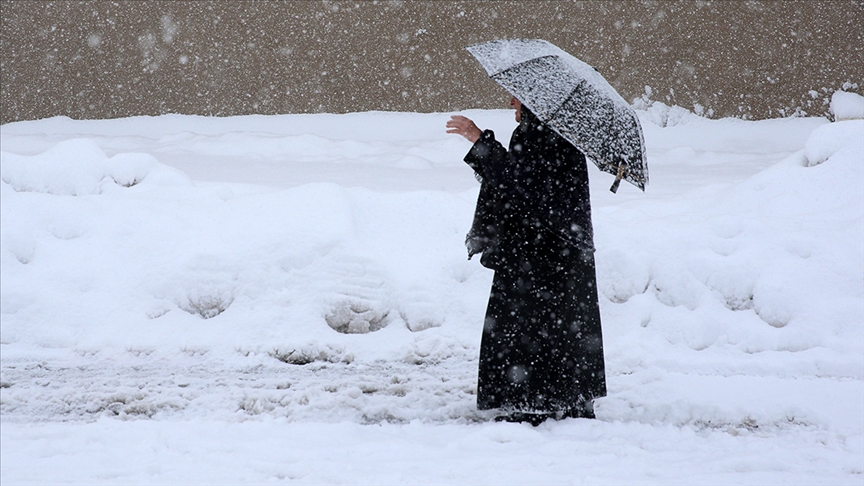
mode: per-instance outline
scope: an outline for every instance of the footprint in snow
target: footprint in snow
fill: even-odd
[[[363,334],[377,331],[385,327],[390,323],[391,311],[391,291],[384,278],[381,270],[374,262],[356,257],[343,257],[331,260],[321,275],[323,281],[332,283],[332,290],[326,298],[329,308],[324,317],[328,325],[337,332],[349,334]]]

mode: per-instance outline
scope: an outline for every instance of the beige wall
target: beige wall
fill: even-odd
[[[290,2],[108,1],[80,2],[2,0],[2,123],[64,114],[74,118],[104,118],[146,114],[179,113],[223,116],[256,113],[341,112],[375,110],[438,112],[469,108],[504,107],[506,96],[461,47],[488,39],[520,37],[545,38],[595,66],[629,101],[651,86],[654,99],[691,108],[697,103],[717,116],[778,117],[800,110],[812,115],[825,114],[824,99],[847,82],[859,85],[848,89],[861,93],[864,86],[864,2],[857,0],[787,2],[773,1],[668,2],[664,1],[294,1]]]

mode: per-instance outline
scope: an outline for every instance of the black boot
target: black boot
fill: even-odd
[[[526,422],[536,427],[552,416],[552,414],[546,413],[534,413],[512,412],[511,413],[495,417],[495,422],[510,422],[519,423]]]
[[[581,402],[571,409],[559,412],[556,417],[559,420],[567,418],[579,418],[594,419],[596,418],[593,407],[593,400],[590,400]]]

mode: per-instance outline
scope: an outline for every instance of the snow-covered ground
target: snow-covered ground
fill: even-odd
[[[728,119],[712,121],[657,105],[641,112],[652,178],[645,194],[625,183],[615,196],[608,191],[613,176],[590,169],[609,396],[596,402],[598,420],[550,421],[539,426],[499,423],[475,409],[477,353],[492,272],[467,258],[463,245],[479,187],[462,159],[470,144],[443,131],[449,114],[374,113],[213,118],[176,115],[82,122],[61,118],[3,125],[2,136],[0,323],[0,478],[5,485],[58,483],[155,484],[860,484],[864,481],[864,120],[785,119],[750,122]],[[505,140],[515,124],[509,111],[463,112]]]

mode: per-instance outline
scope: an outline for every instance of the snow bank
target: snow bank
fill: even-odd
[[[462,236],[469,224],[476,186],[459,162],[463,147],[440,135],[445,153],[433,155],[426,148],[434,139],[395,146],[396,138],[376,141],[325,138],[320,131],[295,135],[283,172],[301,184],[284,189],[195,182],[155,159],[174,157],[164,147],[176,144],[187,158],[216,158],[230,133],[235,167],[260,167],[272,164],[272,156],[240,162],[241,153],[259,154],[274,137],[263,132],[244,132],[236,125],[207,137],[161,135],[159,152],[106,154],[98,144],[146,148],[128,136],[82,138],[77,134],[38,155],[3,154],[3,343],[51,348],[102,349],[193,347],[226,353],[314,347],[349,350],[354,359],[401,359],[416,333],[434,330],[436,339],[453,339],[450,354],[477,347],[473,324],[482,316],[490,273],[464,258]],[[599,278],[605,313],[614,312],[606,331],[628,341],[643,332],[628,325],[661,321],[656,336],[688,349],[733,348],[746,353],[818,349],[839,336],[861,335],[845,324],[857,320],[859,288],[844,281],[830,282],[831,271],[861,272],[861,255],[853,252],[860,229],[861,160],[860,120],[815,126],[811,121],[767,122],[701,121],[646,131],[661,179],[654,198],[610,198],[595,191]],[[701,190],[689,180],[691,169],[702,184],[740,175],[712,172],[715,161],[726,160],[720,151],[734,143],[742,157],[768,134],[778,143],[800,144],[795,126],[812,131],[802,155],[791,156],[721,190]],[[362,183],[392,166],[387,162],[409,154],[429,160],[413,177],[428,178],[457,169],[468,191],[400,190],[396,181],[387,194],[325,181],[346,175]],[[848,356],[850,340],[840,337],[835,344],[844,350],[843,358],[821,357],[844,369],[843,375],[859,376],[860,357]],[[441,116],[418,116],[413,122],[436,134]],[[360,166],[345,162],[348,153],[372,155]],[[317,167],[341,162],[340,176]],[[361,342],[347,336],[358,334],[381,335]],[[295,357],[302,361],[319,352],[307,349]],[[666,355],[670,350],[646,348],[648,354]],[[194,135],[194,120],[183,129]],[[656,215],[633,220],[635,213]]]
[[[385,195],[318,181],[279,191],[224,185],[213,186],[194,184],[184,174],[157,162],[153,155],[121,153],[109,158],[93,140],[75,138],[32,157],[3,152],[2,167],[3,247],[2,342],[44,348],[110,350],[168,348],[195,348],[220,353],[261,352],[289,362],[331,358],[327,349],[345,349],[344,334],[374,333],[388,326],[405,330],[402,334],[390,332],[384,347],[369,341],[368,360],[380,350],[389,358],[404,356],[413,333],[440,326],[448,319],[444,307],[456,312],[448,317],[462,322],[460,306],[447,305],[464,281],[486,280],[482,270],[465,262],[459,234],[470,215],[460,214],[466,199],[438,191]],[[307,134],[306,141],[293,147],[313,160],[333,151],[343,158],[343,143]],[[456,235],[455,244],[429,251],[442,234]],[[207,158],[215,152],[209,143],[197,150]]]
[[[657,332],[674,345],[701,351],[711,348],[736,350],[746,356],[768,352],[812,350],[811,357],[789,373],[813,373],[825,366],[849,376],[861,377],[862,362],[855,349],[864,339],[861,332],[864,260],[862,253],[864,182],[863,146],[859,137],[846,137],[849,127],[853,133],[858,127],[834,123],[817,128],[806,143],[807,149],[718,192],[695,191],[689,205],[675,203],[656,207],[653,212],[640,211],[638,220],[622,208],[602,207],[595,219],[606,223],[598,226],[598,275],[601,294],[620,305],[615,311],[618,322],[638,323],[644,328],[657,327]],[[804,167],[813,152],[829,161],[817,167]],[[838,361],[819,350],[825,347],[844,352]],[[633,343],[624,349],[630,362],[635,348],[646,346]],[[698,163],[699,153],[689,151],[690,164]],[[630,341],[640,335],[627,333],[620,338]]]

